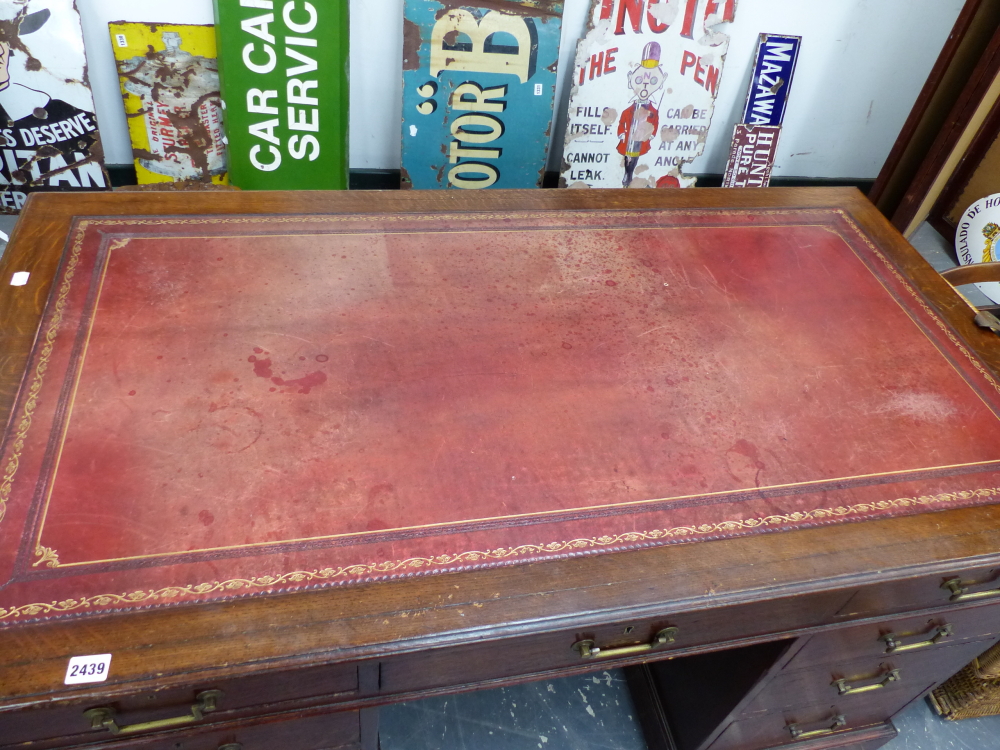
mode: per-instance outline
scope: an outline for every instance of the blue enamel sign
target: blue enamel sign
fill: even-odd
[[[402,188],[539,188],[544,173],[551,126],[561,28],[562,0],[492,0],[488,2],[436,0],[406,0],[404,14],[402,172]]]
[[[780,125],[783,119],[790,87],[801,43],[801,37],[760,34],[752,78],[742,122],[753,125]]]

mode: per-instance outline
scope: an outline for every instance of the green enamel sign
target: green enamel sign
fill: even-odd
[[[225,111],[224,119],[229,151],[230,183],[243,189],[347,189],[348,179],[348,65],[349,39],[348,0],[215,0],[219,71]]]

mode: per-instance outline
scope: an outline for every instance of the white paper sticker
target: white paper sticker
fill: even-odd
[[[69,662],[66,673],[64,684],[76,684],[101,682],[106,680],[110,671],[111,654],[93,655],[72,657]]]
[[[23,271],[18,272],[14,272],[11,278],[10,285],[15,286],[23,286],[27,284],[30,274],[29,272]]]
[[[543,84],[539,83],[536,83],[534,87],[534,96],[538,96],[542,95],[543,91]]]
[[[126,37],[123,33],[119,33],[115,35],[116,41],[119,47],[123,48],[128,46]]]

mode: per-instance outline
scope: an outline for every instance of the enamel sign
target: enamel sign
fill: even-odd
[[[87,77],[87,67],[79,15],[73,0],[0,0],[0,203],[0,211],[11,213],[21,210],[30,191],[109,190],[109,182],[102,165],[102,153],[91,91]]]
[[[753,125],[781,125],[783,120],[791,84],[801,44],[801,37],[761,34],[758,41],[753,74],[744,110],[742,122]]]
[[[730,37],[717,29],[720,23],[734,20],[736,0],[592,0],[591,29],[578,46],[569,105],[561,184],[567,187],[690,187],[696,179],[683,173],[682,167],[703,153]]]
[[[722,183],[722,187],[767,187],[769,183],[781,127],[777,125],[754,125],[736,124],[727,167]]]
[[[226,183],[226,148],[223,130],[214,27],[206,25],[186,25],[119,22],[108,24],[120,78],[139,184],[179,181],[212,182],[220,185]]]
[[[758,40],[753,71],[743,115],[743,122],[735,125],[730,155],[722,183],[722,187],[767,187],[770,181],[783,119],[802,37],[761,34]]]
[[[541,187],[550,136],[563,9],[561,0],[492,0],[482,3],[445,0],[406,0],[404,22],[402,149],[402,188],[453,188],[464,189]]]
[[[230,183],[242,189],[346,189],[348,185],[348,0],[313,2],[306,0],[215,0],[218,63],[228,149]]]
[[[959,223],[955,241],[956,253],[960,264],[964,265],[977,263],[996,262],[1000,259],[1000,192],[985,197],[971,204],[963,214]],[[987,282],[975,284],[992,301],[1000,303],[1000,282]]]

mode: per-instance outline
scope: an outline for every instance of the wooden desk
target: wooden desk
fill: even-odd
[[[677,680],[696,696],[692,674],[703,674],[701,656],[727,652],[757,666],[741,676],[745,683],[708,723],[670,716],[680,747],[753,750],[773,746],[874,748],[892,736],[890,716],[956,670],[1000,636],[997,607],[990,598],[1000,566],[1000,530],[996,505],[977,506],[904,517],[447,573],[149,610],[142,592],[128,611],[114,612],[129,602],[96,603],[98,614],[74,618],[75,600],[52,601],[0,631],[0,747],[58,748],[94,743],[111,748],[216,748],[237,743],[247,750],[279,744],[290,748],[375,747],[378,705],[429,695],[630,665],[671,657],[677,669],[646,674],[668,698]],[[323,214],[686,208],[833,209],[844,211],[911,282],[993,373],[1000,373],[1000,351],[995,336],[974,326],[970,309],[855,190],[532,191],[508,193],[182,194],[156,196],[155,214],[172,216],[212,214]],[[9,414],[74,217],[149,215],[151,197],[132,195],[34,196],[0,268],[0,419]],[[197,723],[112,735],[108,712],[92,725],[84,710],[107,707],[120,727],[186,715],[208,689],[223,691],[216,708]],[[113,653],[112,676],[105,682],[74,687],[62,684],[70,656]],[[31,272],[29,294],[13,294],[7,280],[13,271]],[[649,651],[615,652],[609,648],[656,643]],[[585,658],[580,641],[591,641],[604,652]],[[877,691],[840,693],[884,681]],[[54,621],[29,621],[46,614],[67,615]]]

